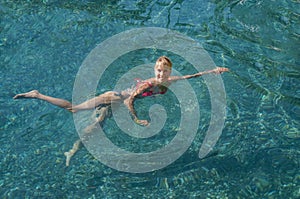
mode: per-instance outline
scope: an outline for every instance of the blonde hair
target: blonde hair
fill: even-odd
[[[167,57],[166,56],[162,56],[158,58],[155,65],[155,68],[159,66],[164,66],[162,67],[168,66],[166,67],[172,68],[172,64],[171,60]]]

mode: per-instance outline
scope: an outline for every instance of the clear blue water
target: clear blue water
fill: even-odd
[[[0,1],[0,70],[1,96],[0,123],[1,163],[0,194],[1,198],[300,198],[300,96],[299,41],[300,33],[299,8],[300,4],[298,0],[266,1],[256,0],[227,1],[223,0],[179,1],[160,0],[156,1],[69,1]],[[200,160],[197,155],[201,143],[208,126],[210,107],[209,95],[203,82],[198,80],[191,80],[194,88],[200,90],[198,98],[201,105],[201,125],[192,146],[182,157],[164,169],[144,174],[134,174],[119,172],[100,163],[83,147],[73,158],[70,166],[66,168],[63,152],[67,151],[78,138],[71,114],[63,110],[41,101],[33,100],[14,101],[12,97],[18,93],[36,89],[45,94],[71,100],[74,80],[80,65],[91,50],[98,44],[110,37],[125,30],[151,26],[167,28],[178,31],[198,41],[210,54],[216,64],[230,68],[231,72],[222,75],[227,95],[227,116],[223,133],[210,157]],[[135,55],[131,54],[119,62],[129,66],[154,61],[161,52],[141,51]],[[109,73],[121,70],[112,66],[102,80],[99,92],[112,89],[117,77],[111,78]],[[187,75],[196,71],[182,67],[183,60],[174,58],[174,67]],[[174,134],[167,134],[162,137],[156,137],[154,148],[163,143],[161,139],[171,140]],[[106,121],[104,129],[115,133],[115,124],[111,118]],[[116,133],[110,137],[117,142],[124,138]],[[148,100],[140,105],[147,106],[152,100]],[[166,99],[172,101],[172,95],[168,95]],[[170,123],[178,118],[170,117]],[[166,126],[168,132],[173,126]],[[125,68],[119,72],[127,72]],[[134,146],[127,147],[135,150]]]

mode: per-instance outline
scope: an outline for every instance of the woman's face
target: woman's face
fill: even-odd
[[[156,66],[155,69],[155,77],[158,83],[160,83],[168,81],[169,76],[170,78],[171,71],[171,67],[159,65],[160,66]]]

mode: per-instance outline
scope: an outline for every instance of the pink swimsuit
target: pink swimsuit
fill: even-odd
[[[165,94],[167,91],[167,89],[163,90],[157,86],[152,86],[154,85],[150,82],[145,82],[148,84],[149,88],[140,95],[144,97],[155,95],[158,94]],[[142,83],[144,82],[142,81],[137,79],[136,81],[137,81],[136,87],[137,87]]]

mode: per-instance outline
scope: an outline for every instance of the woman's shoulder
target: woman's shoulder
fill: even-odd
[[[155,83],[157,82],[155,78],[148,78],[150,79],[143,80],[143,82],[148,83],[156,84]]]

